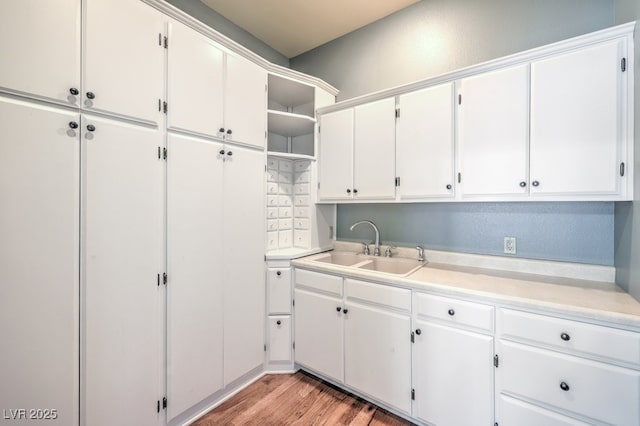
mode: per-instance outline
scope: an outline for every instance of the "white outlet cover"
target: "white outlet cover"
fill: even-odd
[[[504,237],[504,253],[507,254],[516,254],[516,238],[514,237]]]

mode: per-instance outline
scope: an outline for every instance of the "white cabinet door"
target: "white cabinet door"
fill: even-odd
[[[533,62],[531,68],[531,191],[533,195],[555,194],[580,195],[588,194],[599,195],[617,194],[620,189],[622,179],[620,175],[621,149],[623,142],[623,126],[621,120],[625,96],[623,81],[629,73],[621,70],[624,42],[619,39],[587,48]]]
[[[227,145],[225,149],[222,234],[224,249],[222,271],[224,280],[224,383],[227,385],[253,369],[262,365],[264,360],[265,308],[265,274],[264,269],[265,219],[264,169],[266,160],[264,152],[246,148],[234,147]]]
[[[413,384],[415,391],[415,398],[413,416],[429,424],[450,425],[493,424],[493,374],[493,337],[465,331],[428,322],[417,320],[416,325],[413,359]]]
[[[343,339],[344,325],[342,310],[342,299],[314,293],[300,289],[295,289],[295,325],[294,329],[295,355],[296,362],[336,381],[342,383],[344,379]]]
[[[170,281],[167,287],[167,373],[168,421],[223,388],[223,277],[221,272],[223,262],[222,225],[222,187],[223,165],[219,152],[222,147],[220,143],[184,136],[168,134],[167,189],[167,271]]]
[[[527,195],[528,175],[529,73],[527,64],[482,74],[464,79],[459,82],[459,118],[458,122],[459,142],[459,171],[461,175],[461,188],[463,197],[483,196],[518,195]]]
[[[223,87],[224,77],[223,72],[224,58],[223,53],[213,41],[182,24],[177,22],[171,22],[169,26],[169,37],[171,41],[168,51],[168,98],[169,108],[167,113],[168,117],[168,128],[210,136],[217,136],[222,137],[220,130],[224,128],[223,117]]]
[[[453,82],[413,92],[399,96],[399,105],[400,115],[397,122],[396,133],[396,160],[397,174],[400,178],[399,199],[408,199],[442,197],[452,197],[454,193],[453,160],[454,141],[453,134]]]
[[[411,321],[409,316],[352,303],[346,305],[344,319],[345,383],[354,388],[407,414],[411,414],[411,343],[409,337],[411,329]]]
[[[43,421],[52,425],[77,425],[78,411],[78,371],[79,355],[78,340],[79,200],[79,160],[80,150],[79,133],[68,127],[70,122],[79,123],[79,114],[0,98],[0,195],[2,202],[0,213],[0,283],[0,340],[2,344],[0,370],[0,400],[9,417],[9,409],[57,409],[57,419]],[[43,422],[18,420],[14,424],[34,424]]]
[[[80,90],[80,36],[81,2],[77,0],[20,0],[0,2],[0,55],[4,62],[0,76],[0,90],[7,90],[64,102],[73,105],[79,105],[79,96],[75,96],[69,91],[73,89]]]
[[[162,114],[159,110],[158,103],[164,92],[164,47],[160,43],[165,24],[164,15],[140,1],[122,0],[85,0],[83,4],[84,24],[83,63],[83,106],[89,109],[117,114],[129,118],[158,123]]]
[[[81,418],[84,425],[115,425],[127,418],[127,423],[145,425],[161,424],[163,414],[155,412],[157,401],[162,399],[163,343],[163,306],[164,290],[159,278],[163,271],[164,248],[164,161],[158,158],[158,146],[162,145],[162,133],[157,130],[85,115],[80,132],[83,136],[82,159],[82,211],[81,244],[83,248],[81,263],[81,343],[82,347],[81,370]],[[89,124],[96,128],[91,132],[86,129]]]
[[[319,183],[318,196],[320,200],[343,199],[351,199],[353,188],[353,162],[354,114],[353,109],[348,109],[325,114],[320,117],[320,143],[318,164],[319,170]]]
[[[233,54],[227,54],[226,58],[224,123],[225,131],[225,140],[230,141],[235,141],[260,147],[264,147],[266,135],[266,92],[267,72],[261,67]]]
[[[353,191],[355,199],[389,199],[395,197],[395,98],[389,98],[355,107],[354,120],[354,180]]]

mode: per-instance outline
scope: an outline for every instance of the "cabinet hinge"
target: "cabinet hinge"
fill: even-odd
[[[166,397],[163,397],[162,402],[162,408],[165,409],[166,409],[168,404],[167,399]]]
[[[168,103],[165,101],[163,101],[162,106],[163,113],[167,114],[168,110]]]
[[[163,284],[166,285],[168,280],[168,278],[167,273],[163,273]]]
[[[622,72],[625,72],[627,67],[626,64],[626,59],[624,56],[621,60],[621,68]]]
[[[158,159],[161,159],[161,154],[162,150],[161,152],[162,149],[159,145],[158,147]]]
[[[411,392],[411,400],[415,400],[415,389],[412,389]]]
[[[267,350],[267,346],[268,345],[264,344],[264,349],[265,353]]]
[[[318,182],[317,185],[317,189],[320,189],[320,182]]]
[[[292,347],[295,351],[295,342],[292,343]]]
[[[400,108],[397,108],[395,111],[395,117],[398,118],[400,117]]]
[[[168,152],[167,148],[163,148],[163,159],[166,160],[167,160]]]
[[[158,100],[158,111],[161,112],[162,110],[162,103],[160,97]]]
[[[395,186],[398,187],[400,186],[400,177],[396,177],[395,180]]]
[[[623,162],[621,162],[619,170],[620,172],[620,176],[624,176],[625,172],[625,163]]]
[[[293,299],[292,302],[292,306],[295,307],[295,299]]]
[[[160,284],[160,275],[158,272],[157,277],[157,285],[159,288]]]
[[[168,38],[166,35],[163,40],[164,42],[164,48],[167,49],[168,49]]]
[[[157,411],[159,414],[160,410],[160,400],[157,400]]]
[[[462,95],[460,94],[458,94],[458,104],[461,105],[462,101]]]
[[[461,183],[461,173],[459,172],[457,176],[458,183]]]
[[[494,367],[498,368],[499,364],[499,357],[496,353],[496,355],[494,355],[493,362]]]
[[[412,331],[410,337],[411,343],[415,343],[415,333],[413,332]]]
[[[160,33],[158,33],[158,38],[159,46],[162,46],[162,34]]]

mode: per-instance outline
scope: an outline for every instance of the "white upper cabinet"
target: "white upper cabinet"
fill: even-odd
[[[21,0],[0,2],[0,55],[4,62],[0,76],[0,89],[12,92],[56,101],[75,106],[79,105],[80,77],[80,36],[81,2],[77,0]]]
[[[222,136],[223,120],[223,68],[224,54],[212,40],[181,23],[169,23],[169,37],[171,44],[168,54],[168,102],[170,106],[167,113],[168,117],[168,128],[210,136]]]
[[[353,139],[354,114],[353,109],[345,109],[320,116],[319,173],[319,183],[318,196],[320,200],[330,199],[343,200],[352,199],[353,166]]]
[[[626,100],[626,77],[629,73],[622,70],[622,59],[626,50],[624,40],[618,39],[533,62],[531,66],[531,195],[617,195],[622,187],[624,162],[622,150],[625,145],[625,122],[621,119]]]
[[[267,72],[259,66],[245,59],[235,55],[227,54],[226,59],[225,91],[224,95],[225,103],[224,115],[225,135],[225,140],[240,142],[261,147],[265,146],[266,130],[266,94]]]
[[[529,65],[521,65],[478,75],[460,80],[458,84],[458,124],[459,182],[463,198],[478,196],[503,196],[526,195],[528,182],[528,137],[529,117],[528,106],[529,92],[528,88],[529,72]]]
[[[354,128],[354,168],[353,191],[354,199],[393,199],[395,194],[395,98],[393,97],[355,107]]]
[[[265,70],[247,60],[223,51],[221,47],[211,39],[180,23],[174,22],[169,25],[168,70],[168,128],[204,136],[215,137],[231,142],[236,142],[261,147],[265,145],[266,117],[266,86],[267,74]]]
[[[164,42],[163,37],[166,18],[159,12],[140,1],[120,0],[86,0],[82,3],[84,8],[83,79],[82,107],[87,109],[114,114],[118,116],[154,123],[158,123],[161,116],[159,102],[164,93]]]
[[[453,159],[454,149],[453,117],[453,82],[440,85],[398,96],[399,115],[396,125],[396,166],[399,179],[398,195],[401,200],[429,198],[451,198],[454,193]]]

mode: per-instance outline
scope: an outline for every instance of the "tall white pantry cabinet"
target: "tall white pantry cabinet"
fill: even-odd
[[[0,410],[0,424],[34,424],[44,421],[51,425],[185,424],[262,372],[265,355],[265,189],[267,114],[267,73],[280,69],[160,0],[15,0],[0,2],[0,55],[8,60],[0,75],[0,194],[4,203],[0,213],[0,341]]]

